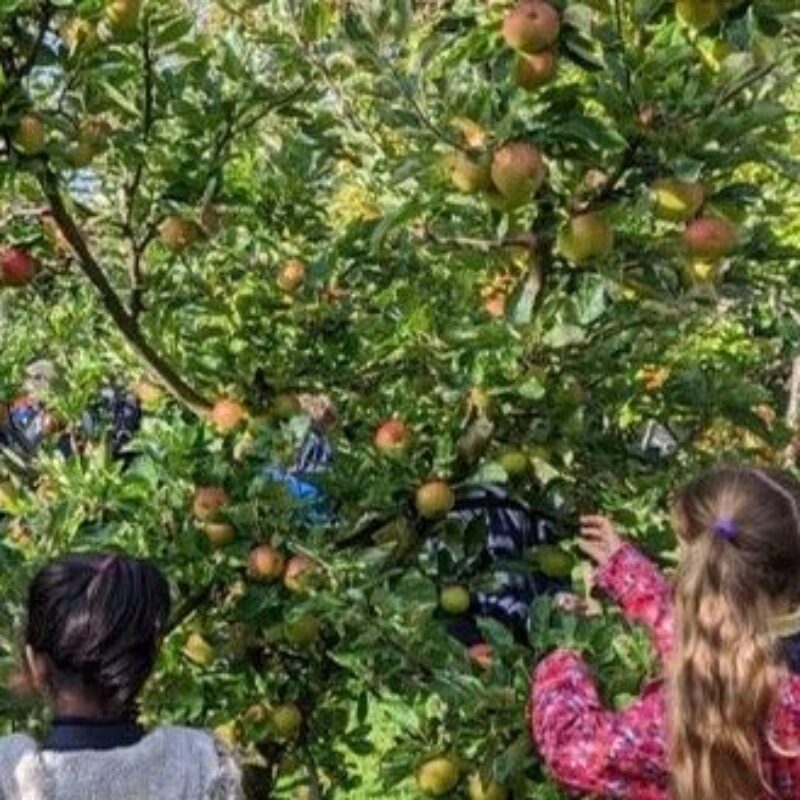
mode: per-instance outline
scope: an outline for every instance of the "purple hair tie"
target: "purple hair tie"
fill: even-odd
[[[733,541],[737,536],[739,531],[738,526],[734,519],[727,517],[721,517],[716,520],[711,530],[715,536],[726,541]]]

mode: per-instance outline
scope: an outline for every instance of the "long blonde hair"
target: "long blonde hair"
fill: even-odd
[[[770,791],[762,772],[760,757],[764,728],[775,700],[782,667],[776,641],[768,635],[770,618],[795,606],[800,598],[800,485],[786,473],[756,469],[725,468],[706,473],[678,492],[674,507],[676,526],[683,548],[676,584],[677,648],[669,669],[672,795],[675,800],[752,800]]]

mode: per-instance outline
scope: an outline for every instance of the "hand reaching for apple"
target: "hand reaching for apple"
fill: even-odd
[[[581,529],[581,537],[578,543],[580,549],[599,566],[604,566],[625,543],[619,535],[612,520],[602,515],[588,515],[581,517],[580,523]]]

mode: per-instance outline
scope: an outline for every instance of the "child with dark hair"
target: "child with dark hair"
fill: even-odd
[[[48,736],[41,743],[26,735],[14,735],[0,739],[0,800],[154,800],[242,800],[240,772],[231,755],[207,732],[167,726],[146,733],[137,722],[137,699],[153,669],[170,613],[170,595],[166,580],[151,562],[114,555],[71,555],[44,566],[29,588],[24,663],[18,684],[41,695],[53,711],[54,720]]]

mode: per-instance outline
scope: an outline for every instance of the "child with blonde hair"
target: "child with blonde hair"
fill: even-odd
[[[560,649],[543,660],[534,672],[529,710],[531,733],[553,777],[568,789],[593,796],[637,800],[755,800],[759,798],[800,799],[800,485],[787,473],[761,469],[727,468],[707,472],[678,492],[674,502],[674,521],[680,543],[680,560],[673,588],[645,556],[618,536],[611,521],[599,515],[582,519],[582,548],[598,566],[595,583],[617,601],[628,620],[647,626],[663,664],[663,677],[647,685],[639,698],[621,713],[605,709],[585,661],[576,653]]]

